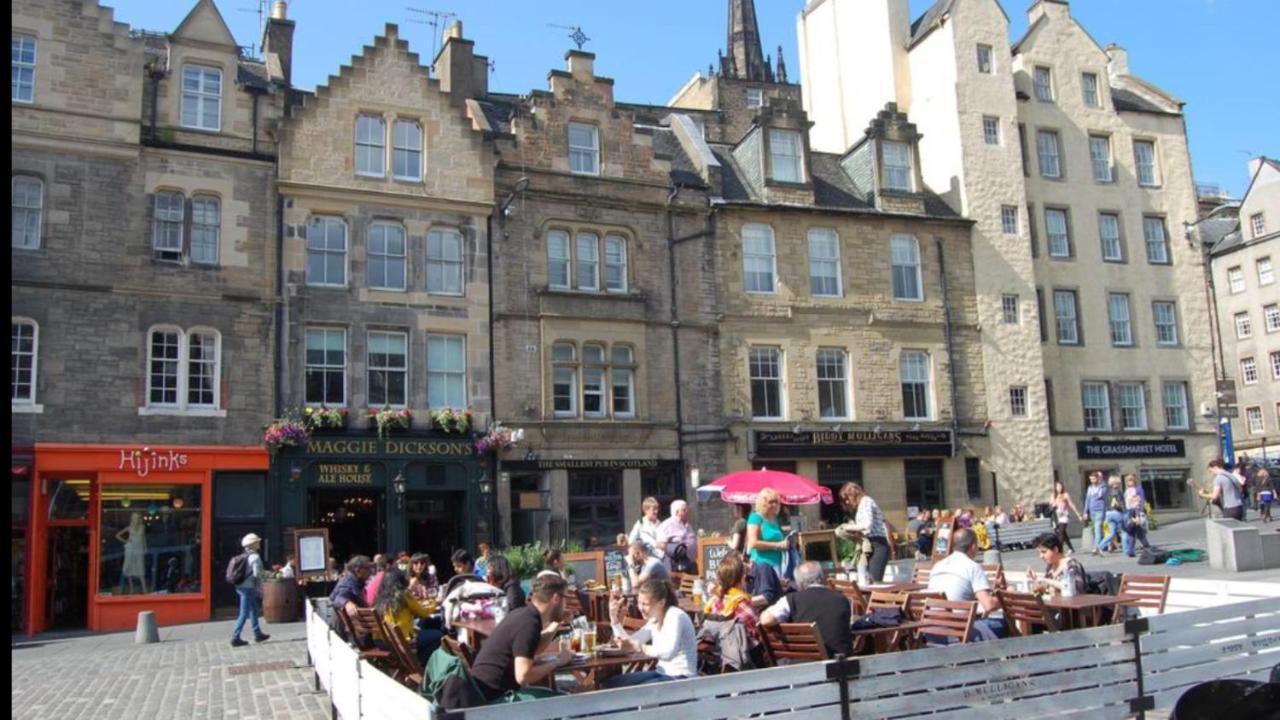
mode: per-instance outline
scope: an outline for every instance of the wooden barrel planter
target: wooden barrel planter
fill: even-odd
[[[264,581],[262,585],[263,597],[263,618],[270,623],[283,623],[296,622],[300,616],[301,606],[299,589],[296,581],[291,579]]]

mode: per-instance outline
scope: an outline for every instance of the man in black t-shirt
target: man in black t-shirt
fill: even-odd
[[[532,589],[529,605],[510,611],[496,628],[492,636],[485,640],[472,665],[471,675],[488,703],[494,701],[507,692],[538,683],[575,657],[566,649],[547,662],[537,662],[536,655],[545,633],[550,636],[558,627],[554,621],[562,616],[567,585],[566,581],[558,576],[547,575],[537,578]]]

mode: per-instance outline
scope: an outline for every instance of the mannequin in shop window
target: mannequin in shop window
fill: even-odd
[[[116,539],[124,544],[124,558],[119,587],[121,593],[137,594],[134,590],[135,579],[141,594],[147,593],[145,563],[146,549],[145,526],[142,513],[132,512],[128,526],[116,534]]]

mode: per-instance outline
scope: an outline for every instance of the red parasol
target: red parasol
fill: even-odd
[[[779,493],[782,503],[787,505],[833,504],[832,491],[802,476],[782,471],[761,469],[731,473],[697,489],[698,496],[704,500],[716,495],[726,502],[746,504],[752,504],[762,489],[771,488]]]

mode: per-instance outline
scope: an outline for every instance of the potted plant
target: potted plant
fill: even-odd
[[[385,407],[380,410],[369,409],[368,418],[371,426],[377,429],[379,438],[383,438],[389,433],[407,431],[412,427],[413,415],[409,408],[394,409],[389,407]]]
[[[472,423],[472,412],[468,409],[445,408],[432,413],[432,419],[435,427],[446,433],[463,434],[469,431]]]
[[[263,442],[269,451],[274,453],[282,447],[293,446],[300,447],[306,445],[310,437],[310,430],[307,424],[302,421],[292,417],[284,417],[275,420],[264,428]]]
[[[474,444],[477,454],[486,454],[492,451],[500,451],[517,443],[523,439],[523,430],[507,428],[497,421],[487,434],[478,439]]]
[[[323,405],[319,408],[306,407],[303,412],[303,418],[312,430],[340,430],[345,428],[348,412],[345,408],[329,408]]]

